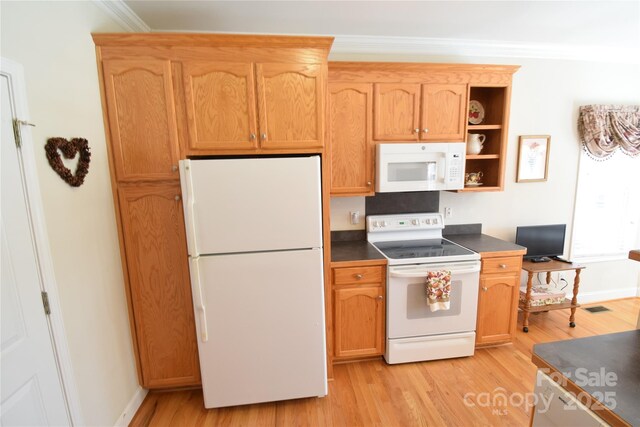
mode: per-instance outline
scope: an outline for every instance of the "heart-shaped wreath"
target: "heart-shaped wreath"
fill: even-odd
[[[91,155],[87,140],[83,138],[75,138],[70,141],[64,138],[49,138],[45,146],[46,155],[50,165],[53,169],[65,182],[74,187],[78,187],[82,185],[87,174],[90,162]],[[60,156],[60,151],[68,159],[73,159],[79,152],[79,157],[76,170],[75,175],[64,165]]]

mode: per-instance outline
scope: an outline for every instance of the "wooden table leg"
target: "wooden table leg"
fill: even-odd
[[[528,309],[530,306],[530,302],[531,292],[532,288],[533,272],[528,272],[528,275],[526,291],[523,313],[523,330],[525,333],[528,332],[529,318],[530,313],[529,313]]]
[[[571,302],[572,306],[571,309],[570,320],[569,324],[571,328],[575,327],[575,315],[577,302],[577,298],[579,289],[580,277],[581,269],[579,268],[575,270],[575,275],[573,291],[573,296]]]

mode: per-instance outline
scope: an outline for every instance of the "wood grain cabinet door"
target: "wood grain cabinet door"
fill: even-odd
[[[363,285],[353,288],[342,288],[334,290],[334,315],[334,353],[335,357],[355,357],[381,355],[384,350],[384,291],[382,286],[372,285]]]
[[[189,134],[189,149],[257,149],[257,132],[255,86],[253,64],[247,63],[200,62],[184,61],[182,65],[184,88]]]
[[[424,141],[465,141],[466,137],[465,133],[467,120],[467,84],[424,84],[422,87],[422,113],[421,122],[420,139]]]
[[[375,147],[371,136],[372,128],[373,84],[345,83],[329,83],[329,135],[331,151],[331,195],[351,196],[362,195],[373,195]]]
[[[258,94],[258,105],[260,128],[260,146],[265,149],[310,148],[321,148],[323,144],[324,120],[324,103],[326,80],[326,68],[320,64],[281,64],[263,63],[256,65],[256,70]]]
[[[186,239],[179,183],[120,186],[118,190],[127,263],[129,293],[135,327],[134,332],[142,377],[142,386],[149,388],[162,388],[195,385],[200,384],[200,373],[187,256]]]
[[[494,275],[481,276],[480,282],[476,344],[489,344],[503,342],[510,342],[515,333],[517,319],[519,290],[519,275],[498,276]]]
[[[178,141],[170,62],[165,60],[141,59],[139,60],[105,60],[103,64],[105,93],[109,124],[110,140],[117,181],[155,180],[178,179],[179,145]]]
[[[407,84],[381,83],[374,85],[374,139],[378,141],[414,141],[418,139],[419,135],[420,93],[420,84]]]

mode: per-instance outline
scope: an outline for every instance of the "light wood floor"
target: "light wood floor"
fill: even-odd
[[[324,398],[314,398],[210,410],[204,410],[201,390],[149,393],[131,424],[135,426],[411,426],[529,425],[529,407],[520,400],[533,390],[536,367],[530,361],[533,344],[630,330],[635,328],[640,308],[640,298],[631,298],[590,305],[603,305],[612,311],[591,314],[580,307],[576,315],[577,328],[568,328],[568,310],[559,310],[530,316],[529,334],[523,333],[520,325],[515,344],[477,350],[474,357],[390,366],[379,360],[339,365],[334,368],[334,380],[329,382],[329,395]],[[507,397],[508,405],[502,405],[499,399],[494,406],[489,399]]]

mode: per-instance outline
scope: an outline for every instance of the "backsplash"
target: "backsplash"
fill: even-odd
[[[439,206],[440,192],[434,191],[432,192],[378,193],[374,196],[368,197],[333,197],[331,200],[331,230],[365,230],[365,215],[374,215],[408,213],[426,213],[439,211]],[[356,224],[351,224],[350,212],[358,212],[360,215],[360,221]]]
[[[425,191],[422,192],[377,193],[373,196],[365,198],[365,205],[366,215],[382,215],[391,214],[439,212],[439,201],[440,191]]]

